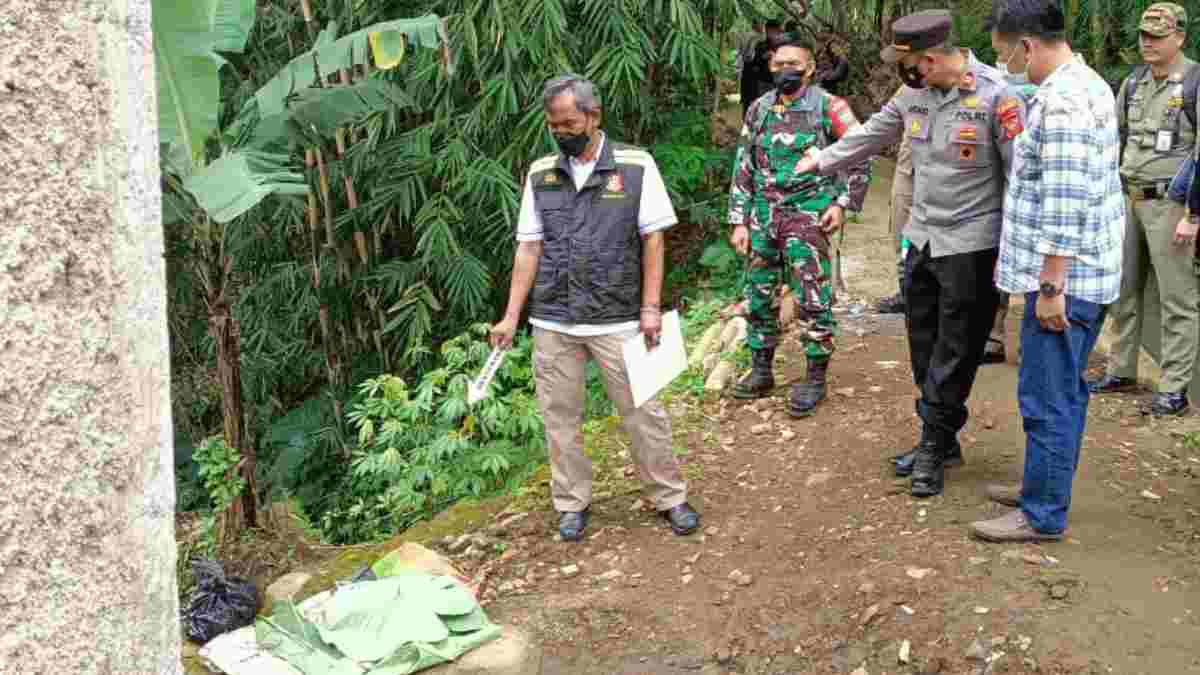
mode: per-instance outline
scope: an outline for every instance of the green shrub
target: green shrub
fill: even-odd
[[[326,538],[336,543],[371,541],[386,538],[464,498],[478,498],[512,489],[544,461],[544,429],[534,392],[531,339],[519,339],[498,372],[489,397],[471,407],[466,400],[468,383],[480,370],[490,352],[486,325],[476,324],[469,331],[442,344],[440,367],[426,373],[414,388],[393,374],[372,378],[359,385],[358,397],[347,416],[358,437],[349,473],[336,491],[340,503],[324,512],[319,524]]]

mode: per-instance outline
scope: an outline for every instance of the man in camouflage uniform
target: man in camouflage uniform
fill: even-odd
[[[1128,199],[1121,295],[1110,311],[1115,337],[1105,375],[1089,385],[1093,393],[1115,392],[1135,388],[1145,312],[1145,294],[1148,277],[1156,278],[1161,309],[1161,379],[1159,389],[1148,412],[1156,417],[1181,415],[1189,409],[1187,389],[1192,379],[1197,356],[1200,292],[1192,259],[1198,226],[1188,217],[1184,206],[1168,199],[1166,187],[1183,162],[1198,150],[1197,106],[1200,100],[1192,101],[1200,67],[1181,51],[1186,39],[1187,14],[1183,7],[1173,3],[1154,3],[1141,15],[1139,43],[1146,65],[1136,69],[1121,85],[1117,100],[1117,114],[1123,141],[1121,175]]]
[[[777,87],[753,103],[747,114],[732,182],[729,221],[734,227],[731,242],[740,253],[750,254],[745,288],[750,327],[747,342],[753,354],[753,370],[736,384],[734,394],[740,400],[764,397],[774,388],[773,361],[781,327],[772,305],[785,274],[802,324],[807,365],[807,380],[792,387],[788,411],[797,418],[812,414],[826,392],[825,374],[834,349],[836,325],[832,313],[833,293],[829,235],[843,225],[845,208],[860,211],[867,191],[869,161],[861,161],[837,179],[797,173],[796,166],[807,149],[825,147],[859,124],[846,102],[811,84],[815,69],[813,48],[796,34],[788,34],[779,38],[769,64]]]

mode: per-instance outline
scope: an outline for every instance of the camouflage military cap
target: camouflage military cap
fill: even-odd
[[[1150,5],[1142,15],[1139,26],[1140,31],[1155,37],[1165,37],[1178,32],[1185,32],[1188,20],[1187,13],[1183,7],[1174,3],[1161,2]]]

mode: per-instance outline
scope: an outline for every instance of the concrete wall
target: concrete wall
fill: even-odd
[[[0,674],[180,673],[173,520],[174,510],[165,293],[149,0],[5,0],[0,15]]]

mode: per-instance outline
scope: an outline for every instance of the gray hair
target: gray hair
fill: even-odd
[[[599,112],[601,108],[601,101],[594,83],[579,75],[571,73],[550,79],[545,85],[543,91],[543,106],[548,109],[553,100],[558,97],[567,94],[573,95],[578,110],[586,114]]]

